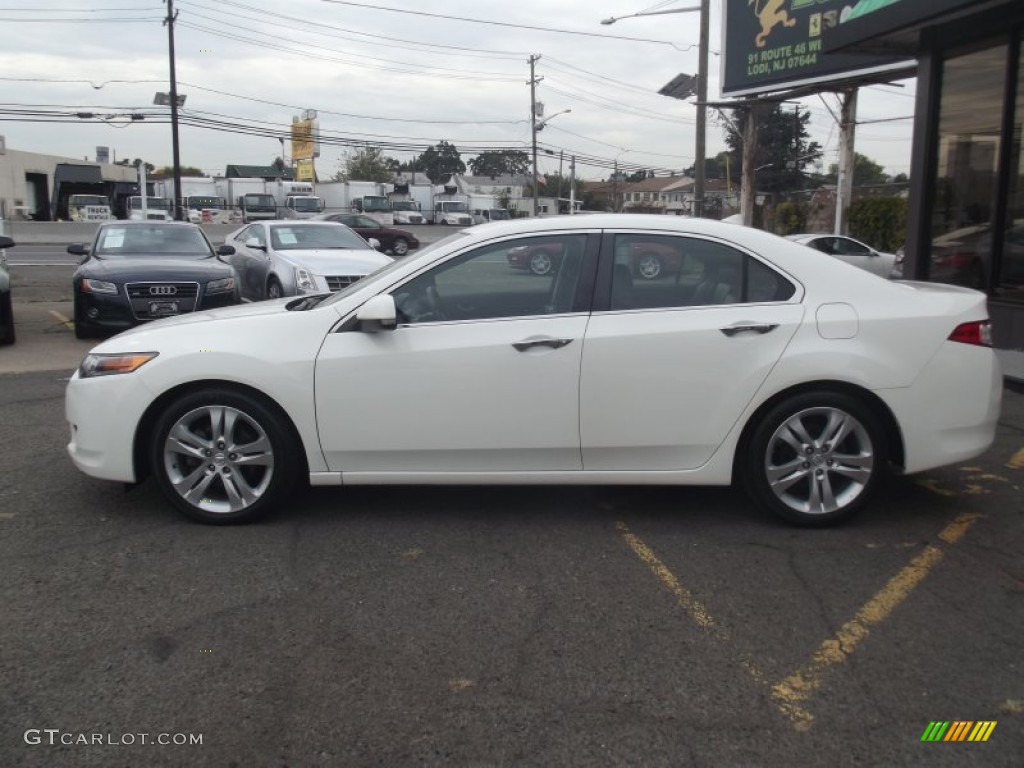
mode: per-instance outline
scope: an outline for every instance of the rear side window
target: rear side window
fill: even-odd
[[[614,235],[614,261],[610,301],[610,310],[693,307],[783,301],[792,297],[796,289],[792,283],[769,267],[737,249],[713,241],[684,236],[633,234]]]

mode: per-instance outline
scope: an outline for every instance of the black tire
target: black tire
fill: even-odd
[[[298,455],[302,448],[285,418],[258,397],[228,388],[208,388],[181,396],[163,410],[150,433],[149,456],[152,473],[165,497],[185,516],[202,523],[220,525],[249,523],[272,511],[293,490],[301,465]],[[175,452],[167,440],[173,428],[182,438],[176,445],[190,446],[202,456],[183,449]],[[227,419],[218,414],[226,411],[235,412],[231,427],[224,429]],[[264,463],[250,462],[258,455],[270,461],[269,467]],[[250,451],[231,452],[236,445]],[[244,498],[243,488],[252,495],[251,499]],[[223,434],[224,442],[217,443],[217,434]],[[183,491],[176,490],[175,481]]]
[[[85,323],[80,320],[81,315],[77,300],[74,306],[73,317],[74,334],[76,339],[83,340],[94,338],[94,334]]]
[[[747,490],[758,504],[794,524],[815,527],[830,525],[852,517],[868,503],[888,465],[886,434],[874,413],[852,395],[822,390],[795,395],[777,404],[762,417],[754,429],[737,464]]]
[[[405,256],[409,251],[409,245],[407,240],[402,237],[397,237],[394,241],[391,248],[393,255],[400,257]]]
[[[0,332],[0,345],[10,345],[15,343],[16,338],[11,293],[8,291],[0,301],[0,325],[4,330]]]
[[[279,280],[275,277],[270,277],[267,282],[266,291],[266,300],[272,300],[284,297],[284,293],[283,288]]]

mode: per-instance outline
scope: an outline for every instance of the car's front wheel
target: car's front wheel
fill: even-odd
[[[799,394],[782,401],[764,415],[753,431],[741,463],[744,482],[755,500],[788,521],[807,526],[823,526],[849,518],[867,503],[887,466],[887,453],[884,432],[874,414],[855,397],[839,392],[820,391]]]
[[[161,489],[173,505],[190,518],[209,524],[228,524],[249,522],[270,511],[293,488],[300,466],[296,457],[301,449],[283,417],[257,397],[229,389],[209,388],[184,395],[170,404],[158,418],[151,435],[150,450],[151,467]]]

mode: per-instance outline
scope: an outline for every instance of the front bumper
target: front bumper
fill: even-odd
[[[153,399],[153,394],[136,375],[128,374],[81,379],[76,371],[69,382],[65,394],[65,415],[71,432],[67,450],[74,465],[85,474],[102,479],[131,483],[137,480],[133,457],[133,449],[136,427],[143,413]]]
[[[154,316],[140,316],[137,308],[133,308],[131,301],[125,294],[125,286],[119,285],[117,294],[113,294],[76,291],[74,321],[78,328],[102,332],[119,332],[158,318]],[[178,314],[188,314],[192,312],[231,306],[241,302],[236,290],[208,295],[201,286],[199,297],[186,299],[195,305],[183,310]]]

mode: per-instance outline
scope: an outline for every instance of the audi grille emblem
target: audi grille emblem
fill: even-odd
[[[150,295],[157,296],[164,296],[175,295],[177,291],[176,286],[151,286],[149,290]]]

